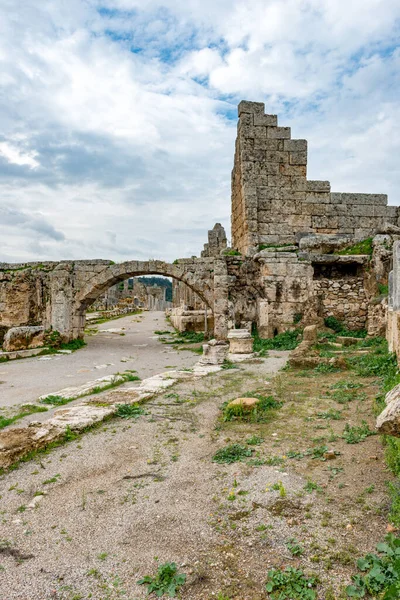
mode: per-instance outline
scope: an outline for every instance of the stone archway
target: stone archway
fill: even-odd
[[[214,269],[210,259],[183,259],[172,264],[161,261],[131,261],[115,264],[100,264],[97,269],[95,264],[89,269],[79,265],[75,265],[74,271],[67,276],[55,278],[53,309],[51,321],[51,326],[61,332],[65,339],[74,339],[83,336],[85,321],[86,310],[94,301],[110,287],[130,277],[136,277],[146,275],[159,275],[174,278],[183,282],[194,291],[213,312],[220,309],[220,304],[215,306],[214,282],[215,276]],[[216,331],[219,338],[224,338],[225,332]]]

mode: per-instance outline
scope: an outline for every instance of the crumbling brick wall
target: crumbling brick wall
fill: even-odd
[[[363,194],[331,193],[329,181],[307,181],[307,140],[291,139],[290,127],[279,127],[276,115],[264,115],[264,104],[242,101],[239,105],[239,118],[232,181],[232,245],[244,254],[251,254],[261,245],[294,243],[301,235],[313,233],[349,234],[362,239],[374,234],[387,222],[398,225],[399,207],[387,206],[387,196],[383,194]]]

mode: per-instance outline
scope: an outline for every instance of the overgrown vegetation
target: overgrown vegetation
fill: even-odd
[[[313,589],[317,583],[316,577],[306,577],[302,571],[292,567],[286,567],[286,570],[272,569],[268,572],[268,578],[266,584],[266,589],[271,600],[316,600],[316,593]]]
[[[356,243],[341,250],[336,253],[342,255],[367,255],[371,256],[373,251],[373,238],[369,237],[362,241]]]
[[[44,344],[48,349],[43,353],[55,353],[60,350],[66,350],[75,351],[87,345],[83,339],[78,338],[70,341],[71,342],[63,342],[63,339],[60,333],[56,330],[47,330],[44,334]]]
[[[186,579],[186,575],[182,573],[178,573],[178,569],[176,563],[167,562],[160,565],[155,576],[148,575],[137,581],[138,585],[147,585],[147,593],[149,594],[153,593],[158,597],[166,595],[172,598],[176,596],[177,592],[185,583]]]
[[[261,338],[256,330],[253,331],[253,336],[254,340],[253,345],[253,351],[259,353],[260,356],[266,356],[269,350],[292,350],[296,348],[300,342],[302,330],[300,329],[296,329],[289,331],[289,330],[279,334],[272,338]]]
[[[378,598],[382,600],[398,600],[400,596],[400,538],[396,537],[392,534],[385,537],[385,542],[378,544],[376,548],[379,554],[368,553],[364,558],[360,558],[357,562],[357,567],[364,575],[358,574],[352,577],[354,583],[346,588],[346,592],[349,598],[362,598],[367,597],[374,598]]]

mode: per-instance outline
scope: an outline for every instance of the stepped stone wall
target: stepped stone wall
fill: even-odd
[[[232,246],[245,254],[253,254],[261,245],[295,243],[304,235],[315,234],[349,234],[360,240],[373,235],[387,223],[398,225],[400,208],[387,205],[387,196],[383,194],[332,193],[329,181],[313,181],[307,179],[307,141],[303,139],[291,139],[291,128],[278,126],[277,115],[264,115],[264,103],[242,101],[238,107],[239,118],[232,178]]]

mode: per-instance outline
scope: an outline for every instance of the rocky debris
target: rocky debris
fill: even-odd
[[[208,343],[203,345],[203,355],[199,362],[202,365],[218,365],[222,364],[227,358],[229,347],[227,343],[221,340],[210,340]]]
[[[3,348],[6,352],[11,352],[26,349],[33,349],[44,345],[44,327],[40,326],[23,326],[21,327],[14,327],[8,330],[4,337]]]
[[[377,228],[378,233],[383,234],[392,234],[396,235],[400,234],[400,227],[397,226],[391,223],[385,222],[384,221],[383,225]]]
[[[379,432],[383,434],[391,435],[396,437],[400,437],[400,384],[399,384],[388,392],[385,398],[386,407],[377,418],[376,427]]]
[[[303,341],[290,353],[289,360],[289,364],[294,367],[313,367],[319,364],[320,360],[315,351],[312,351],[312,347],[317,341],[317,325],[310,325],[305,327],[303,333]]]
[[[253,339],[250,333],[247,329],[233,329],[228,332],[229,350],[230,354],[244,354],[251,355],[253,351]]]
[[[240,406],[245,412],[247,411],[251,411],[256,407],[259,402],[259,399],[250,397],[241,397],[243,398],[238,398],[233,400],[229,402],[227,406],[230,407]]]

